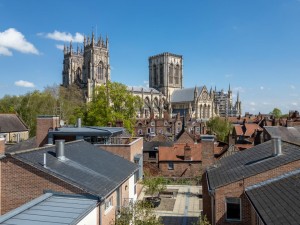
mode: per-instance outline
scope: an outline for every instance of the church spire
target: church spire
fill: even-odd
[[[106,46],[107,50],[109,46],[109,40],[107,34],[106,36]]]
[[[92,32],[92,41],[91,39],[92,43],[92,46],[94,46],[95,39],[94,34],[94,32]]]

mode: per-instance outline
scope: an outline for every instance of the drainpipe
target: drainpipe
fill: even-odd
[[[209,194],[211,197],[211,215],[212,225],[216,224],[215,223],[215,221],[214,208],[215,208],[214,203],[215,190],[213,190],[209,188],[208,178],[207,171],[206,174],[206,180]]]

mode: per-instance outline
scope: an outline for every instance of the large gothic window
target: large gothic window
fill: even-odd
[[[164,77],[163,64],[160,64],[160,84],[162,84],[163,86],[164,81]]]
[[[175,70],[175,84],[179,84],[179,73],[180,69],[178,64],[177,63]]]
[[[76,79],[79,81],[81,81],[81,76],[82,78],[81,71],[80,67],[79,66],[76,71]]]
[[[172,84],[173,82],[173,65],[172,63],[169,67],[169,83]]]
[[[157,69],[155,64],[153,67],[153,81],[154,85],[157,85]]]
[[[104,63],[100,62],[98,68],[98,78],[99,80],[103,80],[103,64]]]

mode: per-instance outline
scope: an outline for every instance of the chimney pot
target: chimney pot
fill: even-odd
[[[64,146],[65,144],[65,140],[57,140],[55,141],[56,147],[56,157],[61,160],[65,160],[66,159],[65,156]]]
[[[77,127],[80,128],[81,128],[81,118],[78,118],[77,121]]]

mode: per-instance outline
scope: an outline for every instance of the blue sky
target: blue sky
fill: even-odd
[[[42,1],[32,0],[0,0],[0,98],[6,94],[13,95],[23,94],[36,89],[42,90],[46,86],[61,83],[63,54],[59,47],[72,39],[75,46],[82,40],[82,35],[91,35],[92,31],[103,36],[109,35],[111,74],[112,80],[133,86],[146,86],[148,79],[148,56],[168,52],[184,55],[184,87],[190,87],[206,85],[208,88],[216,86],[218,90],[227,90],[230,83],[235,97],[238,90],[242,101],[243,113],[268,113],[276,106],[286,113],[290,110],[299,110],[300,104],[300,0],[188,0],[184,1],[174,0],[126,0],[93,1],[73,0],[46,0]]]

